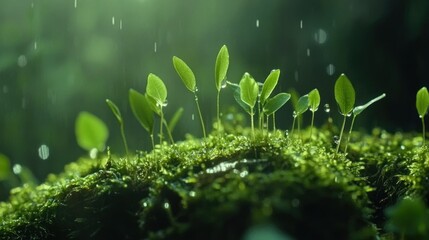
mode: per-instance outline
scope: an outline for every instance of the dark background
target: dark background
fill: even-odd
[[[314,88],[319,88],[323,104],[330,104],[335,123],[341,124],[333,93],[334,82],[340,73],[346,73],[356,88],[356,104],[360,105],[384,92],[387,97],[367,110],[356,120],[356,130],[367,131],[374,127],[381,127],[389,131],[421,131],[420,121],[415,109],[415,94],[420,87],[428,86],[429,46],[429,1],[425,0],[325,0],[321,1],[299,0],[232,0],[130,0],[118,1],[110,0],[76,1],[39,0],[27,1],[3,0],[0,9],[0,152],[10,159],[11,163],[29,167],[37,178],[43,180],[49,172],[59,173],[64,165],[87,153],[76,144],[73,122],[80,111],[89,111],[105,121],[111,130],[108,143],[117,154],[123,152],[118,125],[104,102],[108,97],[118,104],[125,119],[127,137],[131,149],[150,149],[149,137],[134,118],[128,105],[128,88],[144,91],[148,73],[155,73],[163,79],[169,91],[166,115],[171,116],[178,107],[185,107],[185,112],[174,135],[176,139],[184,139],[186,132],[201,137],[198,118],[191,120],[196,111],[192,94],[186,90],[172,67],[171,59],[174,54],[186,61],[195,72],[205,121],[210,130],[215,114],[214,62],[217,52],[224,43],[228,46],[230,55],[229,81],[238,82],[245,71],[250,72],[257,81],[263,82],[270,71],[276,68],[281,70],[280,82],[276,91],[289,91],[292,87],[304,95]],[[289,103],[277,116],[278,125],[284,129],[290,129],[292,121],[291,107]],[[235,104],[228,89],[221,93],[222,111]],[[50,154],[47,160],[42,161],[37,152],[42,143],[49,147]],[[319,110],[316,115],[317,126],[326,122],[327,114]]]

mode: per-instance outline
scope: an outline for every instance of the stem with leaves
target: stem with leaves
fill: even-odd
[[[344,116],[343,122],[340,133],[339,141],[336,148],[336,152],[338,153],[340,147],[344,129],[346,121],[346,118],[349,116],[353,109],[355,101],[355,91],[350,81],[345,74],[341,74],[339,78],[337,79],[334,87],[335,99],[340,109],[340,113]]]
[[[217,91],[217,101],[216,99],[217,105],[217,130],[221,130],[222,129],[221,125],[220,112],[220,92],[222,88],[223,82],[226,81],[226,76],[229,64],[229,55],[227,47],[223,45],[220,50],[217,56],[215,66],[215,83]]]
[[[120,126],[120,129],[121,135],[126,153],[127,157],[129,156],[128,146],[125,135],[124,127],[124,123],[122,118],[121,113],[119,109],[116,104],[112,101],[108,99],[106,99],[106,102],[108,106],[109,107],[116,118]]]
[[[425,146],[425,128],[424,117],[427,113],[427,112],[429,105],[429,93],[426,87],[423,87],[417,92],[416,97],[416,106],[418,114],[421,119],[422,125],[422,135],[423,141],[422,146]]]

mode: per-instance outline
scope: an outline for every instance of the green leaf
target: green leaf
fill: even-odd
[[[259,88],[257,83],[249,73],[245,73],[242,78],[239,85],[240,85],[240,96],[241,100],[245,103],[251,108],[255,107],[256,101],[258,96]]]
[[[77,140],[78,145],[84,149],[88,151],[94,148],[98,149],[99,151],[103,151],[109,134],[108,129],[103,121],[94,115],[88,112],[83,111],[79,113],[75,123],[75,132]]]
[[[129,89],[129,102],[133,113],[135,117],[144,129],[150,134],[152,133],[154,125],[154,121],[153,112],[151,109],[150,104],[145,96],[137,91],[133,89]]]
[[[151,73],[148,75],[148,79],[146,89],[146,93],[156,101],[156,105],[159,105],[159,107],[165,105],[165,104],[167,97],[167,90],[165,85],[161,79],[157,76]]]
[[[175,56],[173,56],[173,64],[175,69],[179,76],[182,80],[184,84],[191,92],[195,92],[196,90],[196,81],[195,76],[193,72],[189,66],[181,59]]]
[[[2,154],[0,154],[0,181],[6,180],[10,177],[11,171],[10,161],[8,157]]]
[[[174,129],[178,122],[181,118],[183,114],[184,110],[184,108],[182,107],[180,108],[176,111],[171,119],[168,123],[168,127],[171,132],[173,132]]]
[[[219,92],[222,86],[222,82],[226,79],[226,76],[229,64],[229,55],[227,47],[223,45],[220,50],[217,56],[215,66],[215,82],[218,93]]]
[[[109,99],[106,99],[106,102],[108,106],[111,110],[114,115],[120,124],[124,123],[123,122],[123,120],[119,109],[115,103]]]
[[[313,112],[317,111],[320,104],[320,95],[318,89],[314,89],[308,94],[309,102],[309,106],[311,111]]]
[[[419,117],[422,118],[426,115],[429,105],[429,95],[428,91],[426,87],[422,87],[417,93],[416,98],[416,106]]]
[[[353,109],[353,113],[355,117],[356,116],[358,115],[368,107],[372,104],[378,101],[386,96],[386,94],[384,93],[379,96],[371,100],[365,104],[363,105],[358,106]]]
[[[267,100],[265,106],[264,104],[263,110],[264,114],[269,115],[273,114],[274,113],[284,105],[291,97],[291,95],[287,93],[280,93],[275,96]]]
[[[307,95],[301,96],[298,100],[296,108],[296,114],[299,115],[300,115],[307,111],[309,107],[309,100],[308,93]]]
[[[251,109],[246,103],[242,101],[241,96],[241,92],[240,87],[236,87],[238,88],[235,88],[233,96],[234,96],[234,98],[239,105],[249,114],[251,114]]]
[[[263,85],[260,96],[260,100],[262,105],[264,105],[266,100],[267,100],[276,86],[277,85],[280,73],[280,70],[278,69],[270,72]]]
[[[355,101],[355,91],[350,81],[345,74],[341,74],[339,78],[336,81],[334,89],[335,91],[335,99],[338,104],[340,108],[340,111],[342,115],[348,115],[353,109]]]

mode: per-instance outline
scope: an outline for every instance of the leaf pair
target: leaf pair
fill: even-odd
[[[262,106],[263,112],[265,115],[269,116],[273,114],[278,110],[290,99],[291,95],[288,93],[280,93],[275,96],[271,98],[269,98],[271,94],[276,86],[280,75],[280,71],[281,70],[277,69],[272,71],[271,71],[264,83],[261,91],[260,100]]]

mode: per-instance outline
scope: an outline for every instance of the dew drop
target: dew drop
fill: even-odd
[[[189,194],[190,197],[195,197],[196,195],[195,191],[190,191]]]
[[[97,158],[98,153],[98,149],[97,148],[93,148],[89,151],[89,155],[91,159],[93,159]]]
[[[332,76],[335,72],[335,66],[333,64],[329,64],[326,69],[327,74],[330,76]]]
[[[335,135],[333,138],[334,143],[337,145],[340,143],[339,138],[340,137]]]
[[[38,148],[38,154],[41,159],[44,160],[48,159],[49,155],[49,147],[47,145],[43,144]]]
[[[289,137],[289,131],[288,130],[284,130],[286,131],[284,132],[286,137]]]
[[[17,63],[19,67],[25,67],[27,64],[27,59],[25,55],[20,55],[18,58]]]
[[[143,207],[148,207],[149,204],[146,202],[144,202],[143,205]]]
[[[22,172],[22,166],[19,164],[15,164],[12,169],[14,174],[18,175],[19,174]]]
[[[298,115],[296,111],[293,111],[293,116],[292,114],[293,118],[294,118],[298,117],[296,116]]]
[[[221,83],[221,88],[226,88],[227,84],[227,79],[224,79]]]
[[[314,36],[314,40],[319,44],[324,44],[327,40],[327,35],[326,31],[322,29],[318,29],[315,33]]]
[[[164,205],[164,209],[169,209],[170,207],[169,203],[167,202],[165,202]]]
[[[324,110],[327,114],[328,113],[330,112],[330,108],[329,104],[325,104],[324,106]]]

